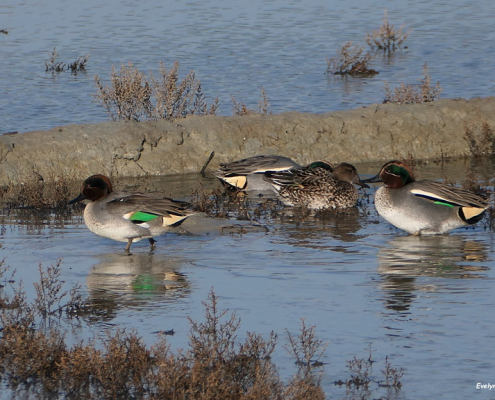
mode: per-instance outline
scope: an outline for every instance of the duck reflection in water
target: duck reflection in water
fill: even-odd
[[[147,307],[157,307],[161,303],[173,302],[180,298],[188,296],[190,291],[190,284],[185,275],[179,272],[184,261],[180,259],[174,259],[167,255],[144,253],[138,253],[127,256],[111,254],[105,255],[100,263],[92,267],[87,278],[87,283],[91,304],[110,308]]]
[[[308,248],[323,249],[327,248],[332,250],[346,252],[346,247],[337,244],[330,239],[346,242],[355,242],[364,236],[357,234],[361,229],[360,214],[358,207],[354,207],[349,209],[341,211],[331,210],[324,210],[314,213],[306,209],[294,208],[286,208],[279,214],[278,218],[282,224],[278,228],[281,232],[285,230],[290,230],[287,235],[291,245]],[[291,223],[291,222],[296,224],[295,228]]]
[[[486,262],[488,249],[482,241],[467,240],[461,235],[439,235],[437,236],[406,236],[396,237],[378,251],[378,271],[381,275],[380,286],[384,293],[384,300],[386,308],[400,314],[408,313],[409,308],[416,296],[417,291],[459,290],[459,279],[482,279],[486,277],[487,266],[472,264]],[[451,280],[429,280],[425,283],[422,277],[430,277],[447,278]],[[452,279],[456,279],[455,285]]]

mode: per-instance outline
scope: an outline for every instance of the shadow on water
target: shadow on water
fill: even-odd
[[[407,313],[416,296],[417,291],[436,291],[449,286],[449,281],[444,279],[482,279],[487,278],[486,272],[490,269],[486,266],[474,264],[486,261],[488,257],[488,248],[482,241],[469,240],[462,236],[454,235],[438,235],[434,236],[400,236],[394,238],[378,251],[378,271],[381,277],[380,287],[384,294],[385,307],[399,314]],[[440,280],[428,280],[424,277],[443,278]],[[455,290],[463,290],[458,286]]]

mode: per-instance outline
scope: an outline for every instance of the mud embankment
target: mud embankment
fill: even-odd
[[[465,137],[466,127],[477,133],[483,123],[495,128],[495,97],[470,99],[447,99],[430,103],[410,105],[376,104],[357,109],[321,114],[291,112],[274,115],[259,115],[236,117],[190,117],[172,122],[112,122],[58,127],[50,130],[0,136],[0,185],[16,184],[42,177],[46,182],[62,177],[69,180],[79,180],[97,172],[111,176],[139,176],[199,172],[213,150],[216,154],[208,166],[209,170],[216,169],[219,163],[260,154],[277,154],[287,156],[304,165],[319,158],[334,162],[346,161],[353,163],[393,159],[399,157],[410,157],[425,159],[470,155],[469,145]]]

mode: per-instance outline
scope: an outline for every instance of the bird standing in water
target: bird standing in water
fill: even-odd
[[[489,206],[488,202],[480,196],[459,188],[428,180],[416,181],[410,167],[405,163],[398,161],[391,161],[383,165],[378,175],[372,178],[362,181],[367,183],[376,182],[382,182],[386,185],[379,188],[375,195],[375,207],[378,213],[389,222],[399,228],[415,235],[424,234],[442,234],[456,228],[473,224],[481,220],[485,211]]]
[[[127,242],[124,252],[129,253],[132,243],[143,239],[149,239],[151,252],[155,249],[155,242],[154,237],[165,233],[170,227],[179,225],[194,212],[189,211],[190,203],[179,201],[164,197],[157,197],[141,193],[121,192],[113,192],[109,178],[103,175],[93,175],[86,179],[82,186],[80,195],[67,204],[72,204],[86,199],[91,201],[86,205],[84,212],[84,221],[89,230],[98,235],[118,241]]]

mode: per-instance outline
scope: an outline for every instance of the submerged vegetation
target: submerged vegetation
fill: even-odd
[[[339,75],[362,76],[376,75],[378,72],[371,67],[373,56],[370,52],[363,54],[363,46],[355,45],[354,48],[351,40],[343,45],[338,55],[331,58],[327,58],[327,74]]]
[[[70,70],[72,74],[77,74],[78,72],[82,72],[86,70],[86,65],[89,58],[89,54],[80,57],[72,63],[68,63],[56,61],[59,54],[54,46],[53,51],[48,53],[49,57],[49,62],[45,62],[46,71],[57,72],[59,73],[68,70]]]
[[[382,26],[379,28],[374,30],[366,35],[365,40],[368,45],[374,50],[383,50],[386,54],[401,48],[404,42],[410,34],[412,30],[411,28],[407,33],[403,33],[404,23],[400,28],[396,28],[388,22],[387,12],[385,10]]]
[[[78,341],[70,347],[67,343],[68,332],[63,327],[65,321],[71,325],[84,323],[85,315],[91,314],[92,306],[81,294],[81,288],[77,285],[70,290],[64,290],[61,276],[61,260],[45,270],[39,265],[40,281],[35,283],[36,299],[30,303],[21,284],[16,284],[15,273],[2,263],[0,269],[0,375],[14,393],[35,394],[44,393],[53,397],[102,399],[113,398],[176,399],[200,398],[205,399],[325,399],[320,377],[315,370],[323,363],[316,363],[323,355],[326,346],[316,336],[314,326],[307,327],[303,320],[299,335],[289,335],[289,351],[295,358],[298,367],[296,375],[286,383],[281,380],[271,358],[278,341],[278,335],[272,331],[267,339],[255,333],[247,332],[244,342],[237,339],[241,321],[234,313],[219,308],[219,299],[212,289],[204,303],[205,319],[202,323],[189,318],[190,328],[189,349],[172,352],[163,334],[152,346],[147,346],[135,331],[120,329],[106,331],[103,337]],[[386,381],[399,388],[402,375],[394,370],[386,357],[385,370]]]
[[[405,84],[403,83],[392,91],[389,87],[387,83],[385,83],[385,103],[390,102],[398,104],[414,104],[430,102],[440,99],[440,94],[443,90],[438,81],[434,87],[431,83],[431,77],[428,72],[427,62],[424,63],[423,70],[423,78],[420,79],[420,84]]]

